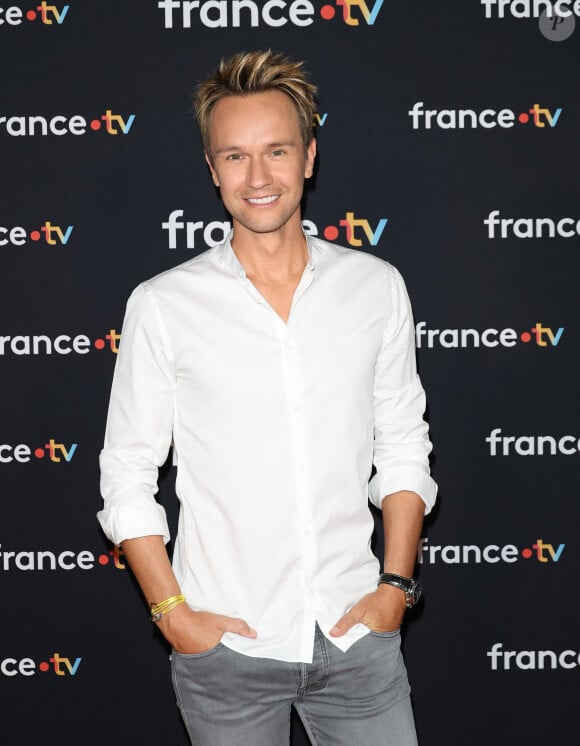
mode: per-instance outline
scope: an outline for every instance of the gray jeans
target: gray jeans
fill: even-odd
[[[290,715],[292,705],[296,708],[312,743],[318,746],[416,746],[417,742],[410,700],[410,689],[400,649],[400,633],[369,633],[344,653],[323,637],[317,626],[312,664],[292,663],[241,655],[220,644],[206,652],[189,655],[174,653],[172,659],[173,682],[179,706],[193,746],[288,746],[290,739]]]

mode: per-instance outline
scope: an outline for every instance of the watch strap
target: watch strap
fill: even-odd
[[[392,573],[383,573],[379,575],[378,584],[387,584],[398,588],[405,593],[405,600],[407,608],[412,608],[419,600],[421,596],[421,588],[420,583],[412,578],[409,578]]]

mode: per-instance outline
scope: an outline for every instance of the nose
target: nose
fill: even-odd
[[[271,176],[267,161],[261,157],[257,157],[250,160],[247,176],[247,182],[249,187],[256,190],[263,188],[271,183]]]

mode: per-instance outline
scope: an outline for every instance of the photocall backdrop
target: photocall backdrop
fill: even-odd
[[[168,650],[147,618],[146,605],[119,552],[102,536],[94,515],[100,506],[97,463],[126,298],[139,282],[202,251],[225,236],[228,220],[207,172],[192,115],[191,92],[222,57],[241,50],[271,47],[303,60],[321,92],[317,128],[320,158],[305,200],[305,230],[386,258],[403,272],[412,299],[417,329],[418,363],[428,397],[439,505],[426,524],[417,557],[425,602],[405,622],[404,643],[421,746],[577,742],[580,653],[578,634],[578,298],[580,223],[578,177],[580,1],[456,0],[398,3],[380,0],[288,1],[72,0],[67,4],[7,1],[0,10],[1,279],[0,360],[2,375],[0,451],[1,744],[117,745],[187,744],[170,683]],[[172,455],[161,473],[160,499],[176,524]],[[294,721],[293,745],[307,744],[301,726]]]

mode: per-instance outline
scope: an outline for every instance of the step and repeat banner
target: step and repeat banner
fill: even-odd
[[[0,147],[2,195],[0,206],[0,366],[2,386],[0,429],[0,597],[2,602],[0,742],[5,745],[122,746],[187,743],[171,688],[168,652],[119,550],[106,542],[94,516],[100,505],[97,462],[126,299],[137,283],[212,246],[226,235],[230,224],[208,175],[192,114],[192,90],[223,57],[241,50],[272,48],[304,61],[321,94],[316,122],[320,160],[303,205],[306,231],[387,259],[403,272],[413,301],[419,368],[427,392],[434,451],[432,470],[441,492],[437,508],[427,520],[417,554],[425,601],[405,622],[404,643],[421,746],[576,742],[580,662],[577,588],[579,535],[578,298],[580,267],[579,132],[580,0],[418,0],[407,4],[382,0],[232,0],[72,0],[68,3],[6,1],[0,9]],[[175,468],[171,454],[161,473],[160,499],[176,526]],[[299,722],[293,722],[293,746],[308,743]]]

